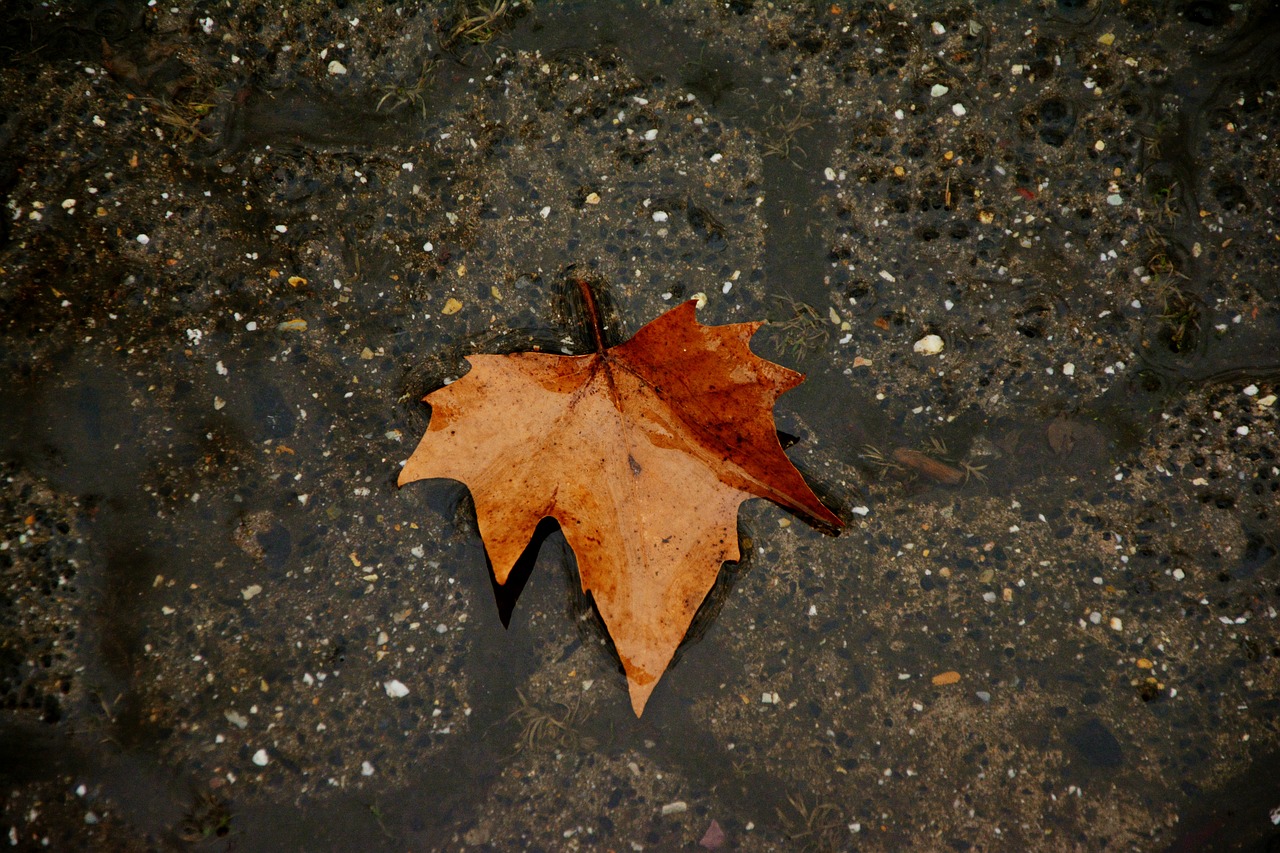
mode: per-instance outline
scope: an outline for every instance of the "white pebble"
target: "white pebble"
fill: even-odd
[[[826,167],[824,170],[824,176],[827,181],[835,181],[836,177],[836,173],[834,169],[830,167]]]
[[[269,763],[270,759],[266,750],[264,749],[258,749],[252,757],[253,763],[258,766],[265,766]]]
[[[330,75],[343,75],[347,74],[347,68],[340,62],[336,60],[333,60],[328,63],[327,70]]]
[[[1118,617],[1111,617],[1109,624],[1110,628],[1116,631],[1120,631],[1123,630],[1123,621]]]
[[[652,220],[657,223],[662,223],[668,221],[668,214],[664,211],[659,210],[654,212],[652,215]]]
[[[1249,427],[1243,425],[1236,428],[1236,433],[1242,436],[1248,435],[1250,431]]]
[[[402,698],[408,695],[410,691],[403,683],[395,679],[383,683],[384,689],[387,695],[393,699]]]
[[[278,224],[274,227],[276,232],[281,233],[286,233],[288,229],[287,225],[282,224]]]
[[[913,344],[913,351],[919,354],[926,355],[935,355],[942,352],[944,348],[944,343],[941,337],[934,334],[924,336]]]
[[[141,245],[145,246],[150,243],[150,239],[148,235],[144,233],[137,235],[135,239]]]
[[[1255,384],[1251,384],[1243,389],[1243,393],[1248,396],[1256,396],[1259,392],[1259,387]]]
[[[544,206],[539,212],[540,217],[544,219],[544,220],[548,218],[552,211],[551,206]]]
[[[936,35],[942,35],[946,33],[946,29],[944,25],[937,21],[931,22],[931,31]]]
[[[1123,203],[1123,199],[1121,195],[1117,194],[1111,194],[1107,196],[1107,203],[1112,206],[1118,206]]]
[[[1075,367],[1074,363],[1068,362],[1062,366],[1062,374],[1069,377],[1074,375],[1075,371]]]
[[[373,765],[368,761],[362,761],[361,770],[361,774],[366,777],[374,775],[375,769]]]
[[[949,87],[942,84],[934,84],[931,88],[930,92],[932,97],[937,98],[946,95],[949,91]]]
[[[664,816],[683,813],[688,810],[687,804],[683,801],[675,801],[662,806],[661,812]]]
[[[952,105],[952,113],[958,117],[963,116],[967,113],[966,109],[961,103],[957,103]]]
[[[658,129],[648,129],[643,135],[645,140],[652,141],[656,139],[658,135]]]

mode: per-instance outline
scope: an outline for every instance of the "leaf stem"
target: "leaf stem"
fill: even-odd
[[[605,354],[606,346],[604,342],[602,326],[599,310],[595,297],[590,285],[586,279],[578,278],[575,282],[584,300],[587,321],[591,331],[597,354]]]

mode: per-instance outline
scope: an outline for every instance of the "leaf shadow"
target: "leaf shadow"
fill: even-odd
[[[549,537],[560,530],[558,522],[552,517],[544,517],[536,526],[530,541],[514,564],[505,584],[498,582],[491,562],[486,552],[486,562],[500,620],[504,628],[509,628],[511,618],[517,602],[529,579],[536,565],[543,546]]]

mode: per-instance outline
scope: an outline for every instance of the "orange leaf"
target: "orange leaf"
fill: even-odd
[[[504,584],[542,518],[555,517],[576,556],[583,589],[592,595],[623,663],[635,713],[639,716],[724,562],[739,559],[736,519],[739,505],[751,496],[767,498],[833,532],[844,524],[819,501],[780,447],[771,412],[777,397],[803,380],[802,375],[753,355],[747,344],[761,322],[709,327],[695,322],[695,302],[686,302],[646,325],[628,343],[606,349],[593,296],[586,282],[579,282],[594,335],[596,352],[578,356],[531,353],[469,356],[470,373],[425,397],[433,410],[428,429],[399,476],[399,485],[427,478],[449,478],[465,482],[474,497],[479,527],[497,582]]]

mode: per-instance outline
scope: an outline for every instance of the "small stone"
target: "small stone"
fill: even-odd
[[[824,178],[828,181],[835,181],[836,177],[836,173],[834,169],[830,167],[826,167],[824,170]]]
[[[952,113],[958,117],[964,116],[967,112],[966,108],[960,103],[955,103],[957,104],[953,104],[952,109]]]
[[[232,724],[241,729],[246,728],[249,722],[247,718],[235,711],[228,711],[224,713],[224,717]]]
[[[1259,387],[1255,384],[1251,384],[1244,388],[1242,392],[1244,394],[1247,396],[1256,396],[1259,392]]]
[[[931,23],[931,30],[934,35],[943,35],[947,32],[945,26],[941,22],[935,21]]]
[[[950,91],[948,87],[942,84],[934,84],[931,88],[930,92],[932,97],[937,98],[944,96]]]
[[[253,584],[241,590],[242,598],[247,601],[252,599],[263,591],[263,587],[257,584]]]
[[[295,318],[279,323],[276,328],[279,331],[306,331],[308,327],[307,320]]]
[[[646,141],[652,141],[656,139],[658,135],[658,131],[655,127],[655,129],[650,129],[644,132],[643,136]]]
[[[270,760],[268,753],[265,749],[258,749],[252,757],[252,760],[255,765],[262,767],[266,766]]]
[[[701,840],[699,841],[699,845],[709,850],[719,849],[724,843],[726,839],[726,835],[716,820],[713,819]]]
[[[667,212],[659,210],[654,212],[652,215],[652,220],[657,223],[662,223],[668,221],[668,216]]]
[[[1250,430],[1248,426],[1242,425],[1236,428],[1236,432],[1238,435],[1245,436],[1249,434]]]
[[[1118,617],[1112,617],[1109,621],[1109,626],[1112,630],[1119,631],[1123,631],[1123,621]]]
[[[940,673],[932,677],[931,683],[936,686],[942,686],[956,684],[961,680],[961,676],[959,672],[951,670]]]
[[[441,312],[446,315],[450,315],[455,314],[462,309],[463,303],[457,299],[451,297],[446,302]]]
[[[1105,46],[1109,46],[1113,44],[1115,40],[1115,34],[1109,32],[1103,34],[1098,37],[1097,42]]]
[[[1121,195],[1117,193],[1113,193],[1108,195],[1106,200],[1109,205],[1114,206],[1118,206],[1123,203],[1123,199]]]
[[[590,192],[585,199],[585,203],[591,205],[597,205],[600,203],[601,199],[600,195],[595,192]]]
[[[683,813],[687,811],[688,807],[686,802],[682,801],[676,801],[663,805],[660,812],[664,816]]]
[[[394,699],[402,698],[410,694],[409,688],[398,680],[393,679],[383,683],[384,689],[387,695]]]
[[[1075,365],[1070,362],[1066,362],[1062,367],[1062,374],[1069,377],[1074,375],[1075,371]]]
[[[375,769],[373,765],[368,761],[366,760],[361,763],[361,774],[366,777],[374,775]]]
[[[135,239],[140,245],[145,246],[150,243],[150,238],[147,234],[143,233],[137,235]]]
[[[913,348],[914,352],[924,355],[935,355],[941,353],[945,346],[941,337],[935,334],[928,334],[914,343]]]
[[[330,75],[344,75],[348,73],[347,67],[337,60],[333,60],[328,63],[327,70]]]
[[[1181,581],[1186,577],[1185,572],[1180,568],[1176,568],[1178,569],[1173,570],[1172,574],[1175,579]]]

